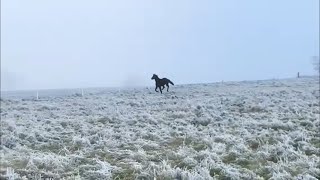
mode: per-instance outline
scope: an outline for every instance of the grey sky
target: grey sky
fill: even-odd
[[[132,81],[132,85],[152,85],[151,77],[153,73],[170,78],[176,83],[196,83],[235,80],[245,80],[292,77],[299,71],[303,74],[314,74],[310,61],[311,57],[319,54],[319,0],[240,0],[203,0],[199,1],[183,0],[163,0],[159,1],[141,0],[133,1],[115,0],[111,1],[103,0],[86,1],[80,0],[27,0],[1,0],[1,90],[32,89],[120,86]]]

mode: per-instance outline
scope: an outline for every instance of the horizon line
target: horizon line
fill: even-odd
[[[0,89],[0,92],[7,92],[26,91],[39,91],[58,90],[71,90],[80,89],[78,90],[85,89],[115,89],[134,88],[147,88],[152,86],[145,86],[139,85],[137,86],[101,86],[83,87],[76,87],[58,88],[48,88],[30,89],[24,89],[8,90],[4,90]],[[208,82],[190,83],[183,83],[181,84],[177,83],[173,86],[190,85],[209,84],[212,84],[224,82],[224,83],[231,82],[242,82],[246,81],[247,82],[258,81],[277,80],[293,79],[297,79],[297,77],[288,77],[284,78],[270,78],[264,79],[246,80],[230,80],[224,81],[224,80],[212,82]],[[300,76],[300,78],[316,77],[319,75],[306,75],[304,76]]]

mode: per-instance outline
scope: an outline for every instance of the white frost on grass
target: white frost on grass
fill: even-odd
[[[170,93],[158,94],[147,89],[97,90],[87,90],[84,97],[75,95],[54,97],[43,97],[38,101],[15,97],[1,99],[1,142],[0,153],[1,157],[0,172],[1,177],[19,178],[51,177],[59,179],[155,179],[303,179],[320,179],[320,157],[319,81],[315,78],[301,78],[298,79],[233,82],[210,84],[186,85],[175,86]]]

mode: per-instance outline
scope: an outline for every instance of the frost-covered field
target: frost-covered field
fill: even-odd
[[[170,93],[159,94],[154,92],[153,88],[148,89],[144,88],[133,90],[86,90],[84,97],[78,95],[54,97],[44,97],[37,101],[30,99],[1,97],[1,175],[18,179],[42,178],[50,177],[58,179],[198,179],[320,179],[320,175],[319,86],[318,78],[302,78],[298,79],[238,82],[173,86]]]

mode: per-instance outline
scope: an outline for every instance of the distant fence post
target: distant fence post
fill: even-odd
[[[300,78],[300,73],[298,72],[297,74],[297,78]]]
[[[39,92],[37,90],[36,96],[36,100],[39,100]]]
[[[81,92],[82,98],[84,96],[84,92],[82,88],[81,90]]]

